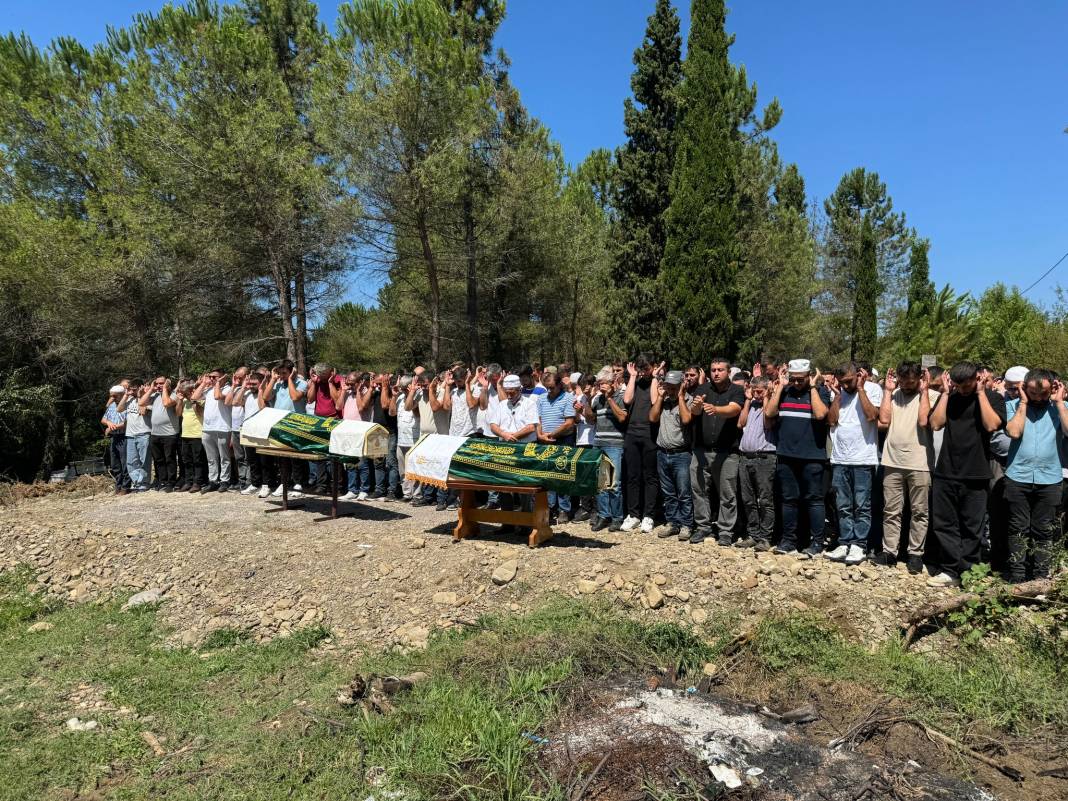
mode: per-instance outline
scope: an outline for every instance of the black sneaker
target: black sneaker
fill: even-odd
[[[384,502],[389,503],[395,501],[395,497],[389,494],[387,494],[382,496],[381,500]]]
[[[732,543],[732,538],[728,535],[721,535],[717,537],[717,544],[722,547],[731,547]]]
[[[823,554],[824,550],[823,546],[817,543],[813,543],[807,548],[799,554],[800,558],[809,559],[813,559],[817,558]]]
[[[443,501],[437,504],[435,508],[436,511],[441,512],[446,511],[448,504]]]
[[[771,543],[767,540],[757,539],[754,544],[754,550],[760,552],[766,552],[772,549]]]
[[[700,544],[704,542],[705,538],[705,534],[698,531],[694,531],[689,538],[688,542],[691,544]]]
[[[614,520],[609,523],[607,531],[612,532],[616,532],[621,531],[623,521],[619,520]]]
[[[162,487],[162,492],[166,493],[170,493],[174,491],[174,487],[170,485],[165,485],[167,486]]]
[[[909,555],[907,561],[907,569],[910,574],[915,575],[922,573],[924,565],[922,557],[913,555]]]
[[[896,558],[890,554],[884,551],[881,551],[873,557],[871,561],[877,566],[886,567],[893,567],[896,563]]]
[[[369,500],[381,500],[385,498],[386,494],[383,490],[380,492],[376,492],[369,497]]]
[[[656,536],[661,539],[666,539],[679,536],[680,531],[680,527],[674,524],[668,526],[662,527]]]
[[[582,509],[577,513],[573,515],[572,522],[583,522],[587,521],[591,519],[591,514],[586,510]]]
[[[205,494],[217,491],[219,486],[218,484],[210,483],[201,488],[200,493]]]
[[[756,541],[752,538],[747,536],[739,540],[734,543],[734,547],[739,548],[751,548],[755,547]]]
[[[228,483],[221,483],[217,490],[220,493],[225,493],[231,490],[231,485]]]
[[[598,517],[591,523],[591,531],[595,531],[594,532],[602,530],[608,527],[611,522],[607,519],[602,517]]]
[[[416,507],[428,506],[432,503],[421,496],[411,501],[411,506]]]
[[[176,491],[181,492],[187,492],[191,490],[192,485],[187,483],[181,485],[176,488]]]

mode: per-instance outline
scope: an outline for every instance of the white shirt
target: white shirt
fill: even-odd
[[[499,401],[493,412],[493,416],[489,418],[489,423],[497,425],[503,432],[514,433],[529,425],[536,426],[539,420],[536,402],[529,396],[520,396],[514,404],[510,401]],[[523,437],[520,441],[529,442],[536,440],[536,431],[532,431],[529,435]]]
[[[230,385],[226,385],[221,391],[223,398],[217,401],[214,394],[214,387],[208,387],[203,394],[204,409],[203,424],[202,430],[206,432],[213,432],[218,433],[231,431],[231,418],[230,407],[226,405],[231,391]]]
[[[409,411],[405,409],[407,394],[403,392],[396,397],[397,409],[398,447],[409,447],[414,445],[416,440],[420,437],[420,419],[415,410]]]
[[[862,466],[874,466],[878,464],[878,428],[877,419],[870,421],[865,418],[860,402],[859,393],[850,394],[842,391],[838,423],[831,431],[831,464]],[[879,385],[872,382],[866,382],[863,389],[872,405],[878,410],[882,400],[883,391]]]
[[[244,399],[244,418],[246,419],[250,418],[260,410],[258,395],[255,393],[251,393]]]
[[[462,387],[452,387],[452,405],[449,430],[450,436],[469,436],[475,432],[478,407],[470,408],[467,401],[466,388]],[[481,393],[481,386],[475,384],[472,388],[472,395],[477,399]]]
[[[497,438],[491,428],[492,416],[497,406],[502,402],[495,387],[490,386],[488,390],[488,403],[486,409],[478,408],[476,419],[476,427],[481,431],[483,435],[489,438]]]
[[[579,414],[576,424],[576,446],[593,446],[596,426],[588,422],[584,414]],[[590,399],[584,396],[576,395],[576,400],[581,399],[584,406],[590,403]]]

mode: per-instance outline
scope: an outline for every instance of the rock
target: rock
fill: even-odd
[[[704,624],[708,618],[708,613],[703,609],[695,609],[691,611],[691,618],[694,623],[698,625]]]
[[[701,566],[696,570],[696,575],[701,578],[710,578],[713,574],[713,568],[710,566]]]
[[[667,584],[667,578],[663,575],[658,573],[653,575],[651,579],[652,583],[658,586],[663,586]]]
[[[676,598],[680,601],[684,603],[690,601],[691,595],[688,591],[682,590],[676,590]]]
[[[284,610],[288,609],[292,607],[294,603],[292,599],[287,598],[283,598],[275,602],[273,606],[274,610]]]
[[[626,583],[622,575],[618,574],[613,574],[612,580],[612,584],[615,589],[619,590],[623,589]]]
[[[746,589],[754,589],[758,586],[759,582],[757,575],[751,572],[744,576],[741,582],[741,586]]]
[[[94,720],[82,721],[77,717],[72,717],[66,721],[66,727],[69,731],[82,732],[95,730],[98,726],[98,722]]]
[[[158,589],[149,589],[137,593],[128,599],[122,608],[128,609],[143,605],[158,603],[162,597],[162,592]]]
[[[718,671],[718,666],[714,663],[709,662],[705,664],[702,669],[702,673],[706,676],[714,676]]]
[[[426,542],[424,538],[418,537],[414,537],[409,539],[408,548],[411,549],[421,549],[425,548]]]
[[[500,564],[492,573],[491,578],[494,584],[501,586],[507,584],[513,580],[517,574],[518,568],[518,560],[512,559]]]
[[[437,605],[450,606],[455,606],[457,602],[457,595],[455,592],[447,591],[436,592],[432,597],[432,602]]]
[[[664,596],[655,582],[651,580],[644,585],[643,592],[643,599],[650,609],[657,609],[664,605]]]
[[[30,625],[27,629],[27,633],[36,633],[49,631],[54,628],[54,624],[46,621],[41,621]]]
[[[585,594],[591,594],[596,592],[599,586],[596,581],[585,579],[580,579],[577,583],[577,588],[580,593]]]

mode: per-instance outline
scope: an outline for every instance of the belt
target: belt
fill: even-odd
[[[767,451],[765,452],[741,452],[742,456],[749,459],[766,458],[773,458],[777,456],[776,452],[772,451]]]

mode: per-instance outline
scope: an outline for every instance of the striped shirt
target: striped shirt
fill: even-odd
[[[561,392],[555,399],[551,398],[548,393],[534,396],[536,400],[538,413],[541,424],[541,430],[546,434],[551,434],[563,425],[567,419],[575,417],[574,396],[569,392]]]
[[[827,461],[826,445],[828,430],[826,420],[818,420],[813,417],[810,389],[798,390],[789,385],[781,395],[778,414],[778,455],[791,458]],[[822,402],[829,406],[831,401],[830,394],[824,387],[818,387],[818,394]]]

